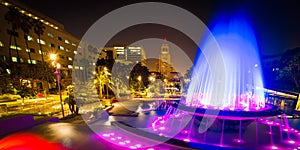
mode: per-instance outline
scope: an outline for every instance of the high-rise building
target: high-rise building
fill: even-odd
[[[61,64],[62,80],[70,80],[73,66],[74,57],[77,53],[77,48],[80,40],[69,33],[65,30],[62,24],[30,8],[14,0],[2,0],[0,3],[0,57],[1,61],[5,62],[12,61],[13,64],[22,63],[28,63],[34,65],[36,65],[43,61],[52,63],[49,57],[53,52],[57,55],[56,62]],[[28,32],[25,37],[24,31],[19,28],[15,29],[12,27],[14,24],[18,24],[21,19],[25,18],[24,16],[34,21],[38,24],[42,25],[42,31],[40,35],[32,28],[28,30]],[[46,83],[41,84],[41,81],[35,81],[32,86],[37,89],[43,89],[49,87]],[[34,24],[28,27],[36,27]],[[78,69],[82,68],[82,66],[78,66]]]
[[[161,49],[159,57],[158,68],[158,72],[159,72],[164,75],[166,75],[170,73],[172,71],[171,60],[169,45],[164,43],[163,43],[161,47]]]
[[[99,57],[101,57],[105,59],[114,59],[117,61],[125,63],[137,63],[141,62],[144,66],[145,65],[145,61],[144,61],[146,57],[145,54],[145,52],[142,46],[116,46],[112,47],[106,47],[101,49],[101,53]]]

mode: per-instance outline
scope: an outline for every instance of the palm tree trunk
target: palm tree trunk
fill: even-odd
[[[24,37],[26,48],[27,49],[29,50],[28,55],[30,61],[30,65],[32,63],[31,54],[31,52],[28,45],[27,36],[28,35],[24,34]]]
[[[17,59],[19,63],[20,58],[19,54],[18,50],[19,51],[17,48],[18,45],[17,44],[16,36],[14,36],[15,47],[16,49],[15,48],[17,55]]]
[[[41,43],[40,34],[38,35],[39,41],[39,45],[42,57],[42,61],[44,65],[44,60],[42,47]]]
[[[10,35],[9,44],[8,48],[9,46],[9,57],[10,67],[11,67],[12,60],[12,56],[11,47],[10,48],[12,41],[12,35]],[[11,69],[12,68],[10,68],[10,69]]]

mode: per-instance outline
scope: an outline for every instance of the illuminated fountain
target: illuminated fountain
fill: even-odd
[[[298,131],[289,127],[285,115],[276,107],[271,105],[265,104],[263,82],[257,45],[255,36],[250,26],[243,17],[238,17],[220,21],[213,29],[213,33],[220,47],[222,54],[222,60],[215,60],[217,64],[221,61],[223,61],[224,66],[211,64],[207,62],[207,57],[213,57],[215,51],[209,48],[209,44],[205,45],[208,41],[204,41],[202,47],[211,53],[198,54],[195,61],[194,70],[186,97],[177,107],[169,107],[165,115],[156,119],[152,124],[152,128],[154,132],[162,136],[171,137],[175,139],[188,142],[190,147],[197,148],[212,148],[208,146],[220,148],[280,149],[289,149],[298,148],[300,137]],[[216,81],[216,77],[220,78],[221,75],[223,80]],[[277,116],[281,115],[280,120]]]
[[[221,50],[221,56],[212,49],[210,39],[204,39],[200,46],[203,53],[199,53],[196,57],[190,84],[185,97],[179,104],[168,107],[164,116],[159,116],[152,122],[151,127],[140,131],[127,127],[121,127],[138,135],[143,135],[153,140],[157,140],[161,142],[172,142],[170,144],[191,148],[209,149],[224,148],[261,149],[300,149],[300,132],[290,127],[287,121],[285,114],[276,107],[265,103],[263,83],[260,61],[258,51],[258,47],[254,33],[244,17],[237,17],[232,19],[222,20],[213,27],[213,34]],[[147,148],[147,143],[139,144],[134,144],[126,148],[132,149],[143,148]],[[102,138],[107,138],[111,141],[115,141],[115,137],[111,137],[110,133],[104,133]],[[120,146],[126,145],[126,140],[124,141],[114,142]],[[214,61],[207,61],[208,59]]]

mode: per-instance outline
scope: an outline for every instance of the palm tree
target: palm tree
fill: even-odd
[[[99,93],[100,97],[103,97],[103,92],[104,86],[106,86],[107,98],[108,96],[108,88],[112,89],[112,86],[111,75],[105,68],[107,67],[99,66],[98,65],[97,70],[95,76],[94,84],[98,86],[99,90]]]
[[[10,37],[9,44],[9,52],[10,62],[12,62],[12,56],[11,49],[10,45],[12,44],[12,37],[14,38],[15,50],[16,50],[18,59],[20,58],[19,55],[19,53],[17,47],[17,43],[16,36],[18,36],[17,30],[20,28],[21,23],[20,16],[21,16],[19,11],[14,7],[10,6],[12,7],[9,7],[9,11],[5,14],[5,20],[9,23],[7,24],[11,24],[11,28],[8,33],[9,33]]]
[[[28,42],[28,36],[29,32],[32,28],[33,23],[31,18],[25,15],[21,15],[21,25],[20,27],[24,34],[24,38],[26,47],[26,49],[29,49]],[[30,61],[30,65],[32,63],[31,60],[32,62],[31,55],[31,51],[28,51],[28,56]]]
[[[43,50],[42,51],[41,39],[41,35],[43,35],[45,27],[41,21],[39,20],[34,20],[33,22],[33,26],[35,34],[36,34],[38,35],[39,45],[42,57],[42,61],[44,64]]]
[[[41,40],[41,35],[43,35],[45,27],[41,21],[42,20],[34,19],[33,22],[33,28],[36,35],[38,35],[38,36],[40,51],[42,58],[42,64],[44,70],[45,68],[46,72],[48,72],[44,59],[44,54],[42,49]],[[45,94],[47,100],[47,92],[49,88],[48,83],[48,79],[47,75],[44,75],[42,81],[44,82],[42,82],[44,90],[44,94]],[[46,86],[46,87],[44,86],[45,84]]]

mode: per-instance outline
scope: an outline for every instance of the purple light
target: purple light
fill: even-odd
[[[159,122],[162,124],[164,124],[166,122],[163,120]]]
[[[291,144],[295,144],[295,141],[291,140],[287,141]]]
[[[274,150],[277,150],[279,148],[275,146],[270,147]]]
[[[123,142],[119,142],[120,145],[125,145],[127,143]]]
[[[190,142],[190,139],[185,139],[182,141],[189,142]]]
[[[141,144],[136,144],[135,146],[138,148],[142,147],[141,146]]]
[[[289,130],[286,128],[283,130],[286,132]]]
[[[232,141],[239,143],[243,143],[243,140],[239,139],[235,139]]]
[[[135,146],[131,146],[128,148],[133,149],[137,149],[137,147]]]
[[[126,140],[125,143],[131,143],[131,141],[130,140]]]
[[[165,130],[165,127],[161,127],[158,129],[162,130]]]
[[[154,148],[149,148],[146,150],[154,150]]]

